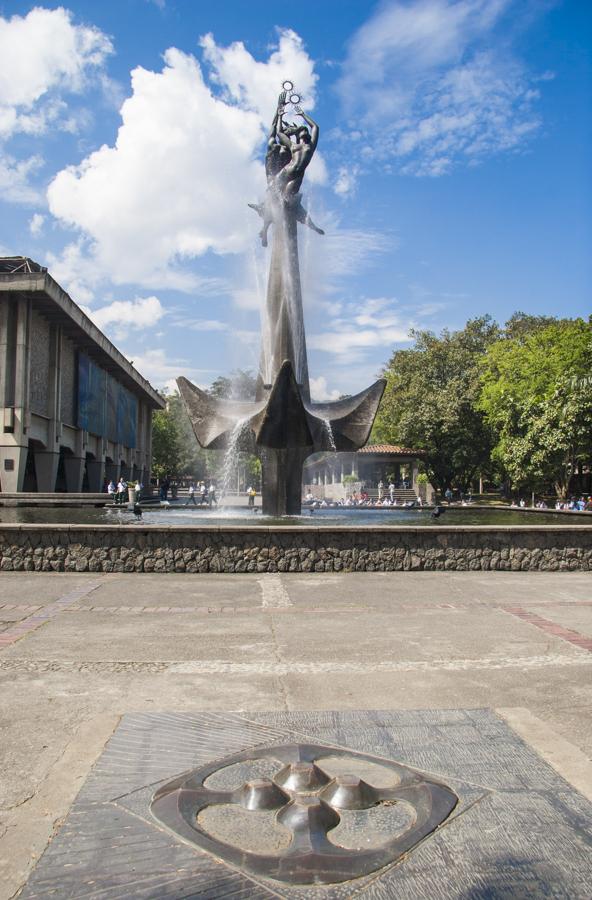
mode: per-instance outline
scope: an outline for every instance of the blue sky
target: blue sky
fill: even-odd
[[[268,258],[257,242],[258,219],[246,204],[263,198],[263,146],[282,80],[292,78],[321,129],[319,150],[305,182],[305,203],[327,236],[300,230],[307,334],[313,395],[323,400],[364,388],[379,372],[395,347],[407,346],[409,328],[460,328],[468,318],[488,312],[502,321],[518,309],[535,314],[590,315],[592,200],[590,164],[592,4],[582,0],[386,0],[382,3],[303,0],[282,12],[272,2],[227,0],[217,4],[184,0],[127,0],[37,5],[0,1],[0,253],[29,255],[43,264],[157,388],[181,374],[204,386],[233,368],[257,368],[260,312]]]

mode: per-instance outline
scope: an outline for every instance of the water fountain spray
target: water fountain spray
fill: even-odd
[[[356,451],[367,442],[386,382],[382,379],[355,396],[329,403],[311,402],[304,325],[298,249],[298,222],[321,235],[325,233],[312,221],[302,204],[301,188],[305,173],[318,144],[319,126],[300,106],[301,98],[291,81],[284,81],[268,138],[265,165],[268,189],[262,204],[248,204],[262,217],[261,242],[267,247],[269,228],[273,230],[265,312],[267,320],[263,333],[255,401],[216,400],[183,377],[176,380],[198,442],[204,448],[223,449],[236,431],[238,422],[245,422],[261,456],[263,513],[276,516],[300,514],[303,461],[312,453],[320,451]],[[289,105],[303,122],[297,125],[288,124],[283,118]]]

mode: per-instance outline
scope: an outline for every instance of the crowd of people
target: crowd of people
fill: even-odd
[[[574,496],[566,500],[557,500],[552,508],[558,511],[581,511],[592,512],[592,496],[587,496],[581,495],[579,498]],[[543,498],[535,501],[533,508],[544,510],[549,509],[549,506]],[[511,508],[526,508],[527,504],[524,498],[520,498],[519,501],[513,500],[511,504]]]
[[[311,507],[321,508],[334,507],[355,507],[378,508],[390,507],[397,508],[404,508],[423,507],[422,497],[418,497],[414,500],[398,501],[396,497],[371,498],[366,491],[354,492],[345,499],[331,500],[315,498],[313,494],[309,491],[304,498],[304,504]]]
[[[188,489],[188,496],[184,506],[191,504],[203,506],[207,505],[211,507],[213,504],[218,505],[216,490],[216,485],[211,481],[208,486],[203,480],[198,482],[190,481]]]
[[[125,505],[129,502],[137,503],[144,485],[138,480],[129,482],[120,477],[116,485],[112,478],[106,485],[106,491],[109,495],[113,503],[120,506]]]

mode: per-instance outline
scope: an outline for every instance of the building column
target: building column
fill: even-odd
[[[11,493],[22,492],[28,452],[28,448],[14,445],[0,447],[0,487],[2,492]]]
[[[47,450],[59,450],[59,446],[62,435],[62,426],[60,418],[61,394],[61,328],[52,325],[50,329],[49,342],[48,396],[48,415],[50,420],[48,430],[48,439]],[[68,483],[68,475],[65,479]],[[71,487],[67,487],[68,493]],[[81,451],[80,445],[77,449]]]
[[[37,491],[43,493],[51,493],[55,492],[59,460],[60,455],[59,452],[45,451],[35,451],[34,455],[37,484]]]
[[[113,480],[116,484],[119,480],[120,474],[120,462],[116,462],[112,463],[104,463],[104,479]]]
[[[419,472],[418,468],[418,464],[416,460],[413,460],[410,465],[411,471],[411,487],[417,495],[419,493],[417,480]]]
[[[87,459],[86,463],[89,491],[91,493],[102,493],[106,474],[105,470],[106,468],[104,461],[100,460],[93,460]]]
[[[14,386],[14,409],[20,411],[21,428],[26,428],[28,424],[29,402],[29,350],[28,341],[30,329],[30,303],[25,297],[19,297],[17,304],[17,315]]]
[[[84,473],[85,459],[78,457],[64,456],[63,460],[64,464],[64,468],[66,485],[66,489],[68,493],[81,493],[82,489]]]

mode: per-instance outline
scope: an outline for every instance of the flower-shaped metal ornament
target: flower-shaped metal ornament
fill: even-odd
[[[396,861],[447,819],[459,800],[447,785],[400,763],[341,748],[312,744],[288,744],[247,750],[186,773],[161,787],[153,797],[151,811],[155,818],[178,836],[248,873],[294,884],[330,884],[365,876]]]

